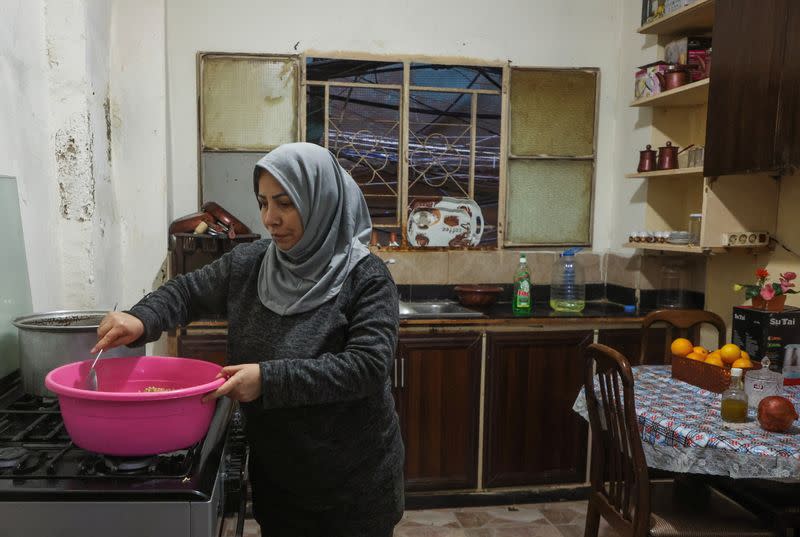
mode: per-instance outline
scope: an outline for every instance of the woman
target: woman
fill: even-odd
[[[263,223],[273,238],[239,246],[215,262],[188,274],[178,276],[125,312],[109,313],[100,324],[95,350],[158,340],[163,331],[211,313],[227,316],[229,365],[221,373],[227,380],[208,400],[225,395],[241,402],[246,419],[254,513],[264,536],[389,537],[404,508],[402,466],[404,453],[389,380],[398,332],[398,297],[392,278],[382,261],[367,250],[371,227],[366,203],[357,185],[328,150],[313,144],[297,143],[281,146],[260,160],[254,171],[254,187]]]

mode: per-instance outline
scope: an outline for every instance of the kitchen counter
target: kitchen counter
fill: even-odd
[[[644,316],[650,311],[625,312],[620,304],[604,301],[589,301],[582,313],[569,313],[555,312],[546,303],[536,303],[530,316],[516,316],[512,313],[511,302],[501,301],[486,309],[470,308],[484,313],[483,317],[457,318],[408,317],[400,319],[400,327],[445,326],[467,326],[471,327],[490,326],[505,326],[521,328],[542,326],[557,327],[624,325],[640,325]],[[205,319],[190,323],[186,328],[204,330],[227,330],[227,321],[223,319]]]
[[[640,324],[646,312],[625,312],[621,305],[604,301],[587,302],[584,312],[578,313],[566,313],[553,311],[547,304],[539,303],[535,304],[532,313],[528,316],[515,316],[512,312],[511,302],[499,302],[486,309],[478,310],[484,313],[484,317],[460,318],[414,318],[413,316],[401,319],[400,327],[421,326],[487,326],[494,325],[517,326],[546,326],[599,325],[614,324],[635,325]]]

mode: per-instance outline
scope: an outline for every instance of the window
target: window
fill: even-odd
[[[500,156],[500,122],[502,69],[497,67],[456,66],[405,62],[383,62],[308,58],[306,65],[306,140],[325,146],[332,151],[360,185],[369,205],[374,227],[387,233],[407,228],[410,209],[415,202],[444,197],[474,200],[481,211],[482,229],[479,246],[497,246],[497,234]]]
[[[510,117],[507,206],[506,246],[531,245],[591,245],[592,190],[595,154],[595,118],[598,72],[594,70],[515,69],[510,74]]]
[[[327,147],[361,187],[383,245],[392,231],[405,236],[415,208],[443,198],[454,198],[458,205],[479,208],[481,235],[473,244],[456,240],[449,245],[479,247],[590,244],[598,71],[590,69],[527,69],[492,66],[449,65],[408,61],[370,61],[349,59],[200,54],[200,128],[201,200],[216,200],[256,230],[261,230],[249,187],[253,165],[266,152],[283,143],[302,139]]]

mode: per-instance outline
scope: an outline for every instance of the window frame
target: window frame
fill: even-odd
[[[197,108],[198,207],[203,203],[203,175],[202,153],[263,153],[268,150],[236,149],[207,149],[203,147],[203,63],[206,58],[223,57],[233,59],[271,59],[292,61],[297,69],[296,94],[297,112],[295,141],[306,141],[308,85],[325,86],[335,85],[373,87],[381,87],[385,84],[341,83],[325,81],[308,81],[306,75],[306,61],[308,56],[330,59],[403,63],[403,81],[400,87],[400,126],[398,156],[398,204],[399,222],[403,243],[407,244],[406,231],[408,226],[409,184],[409,161],[408,156],[410,95],[412,91],[436,91],[452,93],[471,93],[473,101],[480,93],[500,95],[500,133],[498,183],[497,239],[495,244],[468,248],[471,250],[494,250],[528,248],[548,248],[568,246],[592,246],[594,238],[594,218],[597,171],[597,144],[600,104],[601,71],[597,67],[537,67],[511,66],[510,62],[488,61],[461,61],[457,59],[428,56],[379,56],[367,54],[308,53],[290,54],[277,54],[210,52],[196,53]],[[583,71],[595,74],[595,97],[592,154],[581,156],[520,156],[511,154],[510,123],[511,70],[530,71]],[[509,194],[508,173],[510,160],[568,160],[591,161],[592,165],[589,199],[589,218],[588,241],[581,243],[554,243],[512,242],[506,239]],[[472,67],[489,67],[502,69],[501,88],[497,91],[476,89],[412,86],[410,82],[410,65],[419,63]],[[470,185],[474,185],[474,131],[473,127],[470,166]],[[325,136],[327,141],[327,119],[328,111],[326,106]],[[425,247],[414,250],[425,251]]]
[[[202,157],[204,153],[253,153],[266,154],[274,148],[256,150],[247,148],[228,148],[222,149],[205,147],[203,138],[205,125],[204,118],[204,60],[217,58],[254,60],[285,60],[294,63],[297,75],[294,91],[298,110],[301,103],[301,82],[305,75],[304,54],[266,54],[217,52],[203,51],[196,54],[197,129],[196,144],[196,155],[198,175],[198,207],[203,205],[203,166]],[[300,135],[304,137],[305,119],[297,117],[294,139],[300,141]]]
[[[550,243],[514,242],[503,240],[502,248],[540,247],[538,248],[574,246],[592,247],[594,238],[594,219],[597,167],[597,145],[600,97],[601,73],[600,68],[584,67],[515,67],[509,67],[509,88],[505,100],[510,107],[511,92],[510,77],[512,71],[572,72],[588,72],[595,75],[595,98],[592,145],[592,154],[579,156],[515,155],[511,153],[510,109],[506,110],[505,118],[507,122],[506,138],[507,154],[505,161],[507,167],[512,160],[527,160],[540,161],[544,160],[565,161],[588,161],[592,162],[589,199],[589,217],[588,240],[584,242],[556,242]],[[507,191],[503,199],[504,214],[509,201]]]

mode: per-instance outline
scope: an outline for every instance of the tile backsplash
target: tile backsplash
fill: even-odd
[[[520,250],[507,250],[479,251],[414,251],[380,250],[374,252],[384,260],[395,259],[395,263],[388,265],[397,285],[511,284],[519,261]],[[644,292],[657,289],[661,281],[661,271],[663,266],[674,261],[677,257],[612,251],[601,252],[585,251],[577,254],[585,273],[587,284],[604,284],[629,303],[630,293],[636,290]],[[549,285],[553,264],[559,252],[538,250],[526,252],[528,264],[531,270],[534,285]],[[703,294],[705,285],[705,260],[703,256],[683,256],[684,270],[684,280],[687,291]]]

